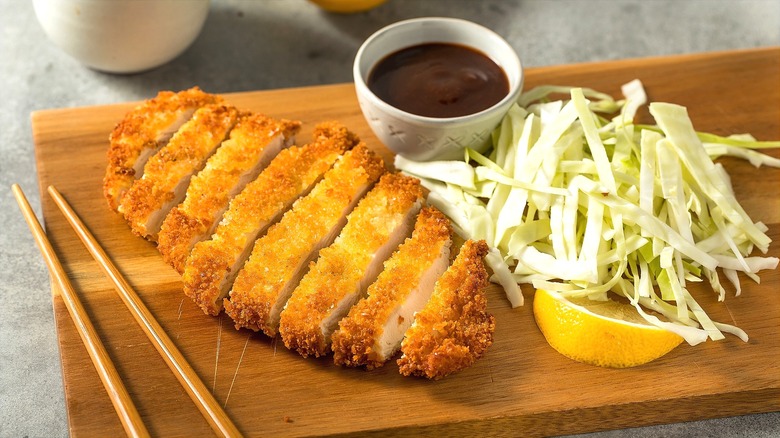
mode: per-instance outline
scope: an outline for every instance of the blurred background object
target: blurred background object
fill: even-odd
[[[330,12],[341,13],[353,13],[366,11],[376,7],[388,0],[309,0],[312,2],[322,8]]]
[[[195,39],[201,31],[209,10],[209,0],[33,0],[36,15],[41,26],[51,41],[77,60],[94,69],[114,73],[133,73],[157,67],[180,55]]]

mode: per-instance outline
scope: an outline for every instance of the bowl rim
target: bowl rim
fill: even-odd
[[[522,90],[524,79],[524,73],[522,64],[514,48],[502,37],[492,30],[472,21],[458,18],[446,17],[420,17],[396,22],[379,29],[366,39],[361,45],[356,54],[353,64],[353,78],[358,94],[369,98],[372,103],[396,118],[402,118],[412,123],[428,125],[445,125],[465,123],[474,119],[484,117],[493,112],[509,106],[517,101]],[[401,28],[426,22],[438,22],[454,28],[463,26],[470,27],[484,33],[491,39],[497,41],[506,47],[508,55],[508,59],[501,59],[501,67],[506,70],[510,68],[517,69],[517,80],[515,84],[511,84],[505,97],[491,106],[478,112],[457,117],[441,118],[417,115],[400,109],[391,105],[378,97],[370,90],[361,71],[360,64],[368,47],[380,38]],[[463,44],[482,53],[485,51],[471,44]],[[424,44],[428,42],[438,42],[434,39],[429,40],[422,40],[414,44]],[[375,65],[371,65],[368,70],[369,73]],[[379,59],[390,54],[383,54]],[[510,72],[505,71],[508,77]],[[401,50],[409,45],[396,50]]]

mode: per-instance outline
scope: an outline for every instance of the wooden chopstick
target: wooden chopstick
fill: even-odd
[[[127,434],[133,437],[146,437],[150,436],[117,371],[77,295],[68,277],[53,248],[22,190],[18,184],[12,184],[12,191],[37,244],[51,273],[53,279],[62,293],[61,296],[92,361]]]
[[[77,215],[58,191],[53,186],[49,186],[48,191],[54,201],[91,254],[114,284],[120,297],[144,332],[212,428],[216,434],[227,437],[237,437],[242,435],[233,423],[159,324],[130,285],[124,278]]]

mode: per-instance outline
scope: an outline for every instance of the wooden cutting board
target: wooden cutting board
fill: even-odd
[[[495,343],[485,357],[468,370],[436,382],[400,376],[394,362],[372,372],[335,367],[329,359],[304,359],[284,348],[280,340],[234,329],[227,317],[207,317],[182,293],[179,277],[161,259],[153,245],[133,236],[121,218],[107,208],[101,192],[108,133],[133,105],[127,104],[34,112],[33,129],[41,190],[52,183],[63,193],[230,416],[247,436],[289,436],[378,433],[389,435],[428,433],[468,436],[490,434],[526,436],[574,433],[780,410],[780,271],[764,272],[760,285],[743,278],[743,295],[718,303],[715,294],[703,287],[691,291],[714,319],[740,326],[751,336],[747,344],[733,337],[692,347],[683,345],[649,365],[623,370],[605,369],[573,362],[548,347],[532,317],[532,289],[524,289],[526,306],[512,310],[498,287],[489,288],[489,309],[496,317]],[[780,139],[780,48],[635,60],[528,69],[525,89],[542,84],[587,86],[619,96],[620,85],[637,77],[644,82],[651,101],[667,101],[687,106],[697,129],[722,134],[750,132],[762,140]],[[155,351],[47,195],[43,195],[43,212],[50,238],[153,436],[202,436],[212,434],[207,424]],[[71,435],[75,436],[120,436],[122,429],[56,289],[53,296]],[[351,84],[232,94],[226,98],[241,108],[304,121],[299,143],[307,141],[315,122],[336,118],[354,130],[390,163],[391,154],[378,143],[361,116]],[[743,161],[724,159],[738,198],[754,220],[766,223],[773,241],[769,255],[780,256],[780,169],[756,169]],[[780,158],[780,149],[767,152]]]

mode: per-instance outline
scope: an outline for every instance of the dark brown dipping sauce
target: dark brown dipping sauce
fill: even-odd
[[[449,118],[473,114],[488,108],[502,100],[509,93],[509,84],[505,72],[487,56],[473,49],[460,45],[445,43],[429,43],[406,48],[391,54],[381,60],[370,72],[368,80],[368,88],[385,102],[401,110],[421,116],[440,118]]]

